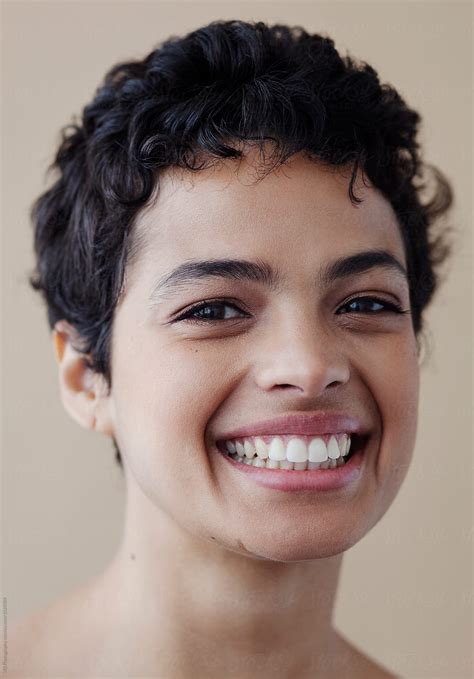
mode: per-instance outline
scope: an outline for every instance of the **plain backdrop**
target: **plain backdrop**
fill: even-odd
[[[186,32],[215,19],[241,19],[300,24],[310,31],[328,33],[343,53],[347,51],[374,66],[383,81],[391,82],[423,117],[421,139],[427,160],[439,165],[454,185],[457,202],[449,220],[456,230],[455,253],[446,272],[446,280],[426,315],[430,352],[423,365],[418,436],[413,462],[398,497],[382,521],[345,556],[334,624],[363,650],[406,677],[472,677],[471,639],[472,635],[472,273],[471,269],[472,113],[471,89],[472,5],[466,2],[221,2],[64,1],[3,2],[3,221],[2,225],[3,493],[3,589],[8,623],[47,603],[98,572],[112,556],[120,537],[125,492],[109,439],[81,429],[64,411],[60,402],[56,366],[44,308],[38,295],[29,288],[27,278],[33,265],[32,232],[27,213],[34,198],[47,187],[45,174],[59,138],[59,130],[89,101],[108,67],[119,61],[144,56],[163,39]]]

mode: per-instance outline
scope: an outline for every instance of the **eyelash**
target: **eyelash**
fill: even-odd
[[[174,320],[174,322],[183,321],[199,324],[219,323],[231,320],[235,320],[235,318],[225,319],[217,319],[193,318],[192,314],[209,307],[221,307],[229,306],[237,309],[239,308],[228,300],[206,300],[191,308]],[[410,309],[405,310],[398,304],[394,302],[390,302],[373,296],[364,296],[354,298],[345,303],[341,309],[355,302],[366,301],[378,303],[385,306],[385,308],[376,312],[353,312],[357,314],[363,314],[376,315],[388,311],[389,313],[404,314],[410,314]]]

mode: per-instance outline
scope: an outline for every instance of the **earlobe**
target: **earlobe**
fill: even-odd
[[[65,319],[57,322],[53,330],[53,341],[56,359],[59,370],[59,383],[62,402],[66,410],[75,421],[85,428],[103,433],[112,437],[114,431],[111,414],[111,400],[104,377],[94,372],[91,367],[87,356],[76,349],[78,337],[77,331]]]
[[[53,341],[55,350],[55,354],[57,362],[60,363],[63,357],[64,353],[65,346],[64,335],[57,329],[60,323],[57,323],[53,332]]]

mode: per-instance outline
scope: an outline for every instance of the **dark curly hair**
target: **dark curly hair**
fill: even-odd
[[[359,167],[391,204],[398,218],[406,252],[414,332],[418,336],[422,328],[422,312],[429,303],[439,282],[439,268],[451,250],[446,227],[436,235],[432,229],[453,202],[452,188],[439,170],[422,162],[416,136],[421,118],[390,84],[381,84],[374,68],[351,57],[340,55],[329,37],[306,32],[302,27],[219,20],[180,37],[171,37],[142,59],[118,64],[109,71],[91,103],[84,107],[81,120],[65,127],[52,168],[57,174],[56,182],[35,201],[31,212],[35,233],[36,267],[28,282],[45,297],[51,330],[59,319],[67,319],[77,331],[81,342],[76,348],[84,353],[91,369],[103,375],[111,388],[110,351],[113,314],[123,288],[125,268],[140,247],[132,227],[138,212],[144,207],[156,186],[160,171],[173,165],[196,172],[224,159],[237,159],[243,156],[242,144],[258,145],[264,176],[300,151],[314,161],[352,168],[348,194],[353,204],[361,201],[352,191]],[[114,440],[118,462],[121,456]]]

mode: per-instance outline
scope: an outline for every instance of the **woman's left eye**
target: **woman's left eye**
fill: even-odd
[[[206,301],[193,307],[177,318],[176,321],[186,320],[190,322],[205,322],[203,323],[210,322],[230,320],[244,316],[233,315],[226,312],[225,309],[232,309],[237,310],[240,314],[244,314],[237,306],[229,302],[223,301]]]
[[[409,310],[405,310],[398,304],[394,302],[389,302],[385,300],[370,296],[365,296],[352,299],[345,303],[340,309],[348,308],[350,312],[341,312],[344,313],[367,314],[378,314],[384,312],[389,312],[401,314],[409,313]]]

